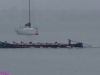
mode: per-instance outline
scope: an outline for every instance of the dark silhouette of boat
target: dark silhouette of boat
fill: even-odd
[[[42,48],[40,47],[45,48],[72,48],[74,47],[77,48],[75,47],[79,48],[83,48],[83,43],[78,42],[80,43],[77,43],[68,45],[68,44],[54,43],[53,44],[49,43],[45,43],[41,44],[42,43],[38,44],[40,43],[34,43],[28,44],[30,43],[25,44],[17,43],[10,43],[4,42],[0,42],[0,48],[32,48],[30,47],[37,48]]]

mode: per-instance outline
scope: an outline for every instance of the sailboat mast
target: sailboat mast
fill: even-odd
[[[29,1],[29,21],[31,27],[31,23],[30,12],[30,0]]]

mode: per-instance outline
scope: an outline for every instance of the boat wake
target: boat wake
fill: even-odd
[[[85,46],[82,48],[100,48],[100,46]]]

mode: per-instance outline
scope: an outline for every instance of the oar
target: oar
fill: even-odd
[[[78,43],[77,41],[70,40],[73,42],[77,42]]]
[[[74,41],[72,40],[70,41],[76,42],[78,41]]]

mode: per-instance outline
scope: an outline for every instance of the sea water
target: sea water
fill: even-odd
[[[37,19],[35,25],[38,26],[39,34],[38,36],[30,35],[20,35],[16,34],[15,29],[19,27],[23,24],[24,26],[24,23],[28,23],[27,22],[24,18],[23,20],[16,16],[16,17],[11,16],[2,14],[4,15],[1,17],[0,18],[1,22],[0,33],[0,41],[7,41],[11,43],[12,43],[12,41],[18,42],[22,41],[27,42],[33,41],[31,42],[48,42],[53,43],[57,41],[57,42],[64,43],[68,43],[68,39],[79,42],[83,42],[83,44],[86,44],[91,45],[96,48],[59,48],[55,49],[51,48],[36,48],[10,49],[0,49],[0,72],[9,72],[9,75],[100,75],[100,48],[96,46],[100,46],[100,28],[99,15],[96,16],[91,18],[92,17],[88,16],[83,19],[84,15],[80,17],[77,20],[77,16],[73,15],[68,17],[72,17],[63,20],[61,19],[60,21],[58,18],[54,19],[43,20],[41,21]],[[75,43],[77,42],[73,42],[71,43]]]

